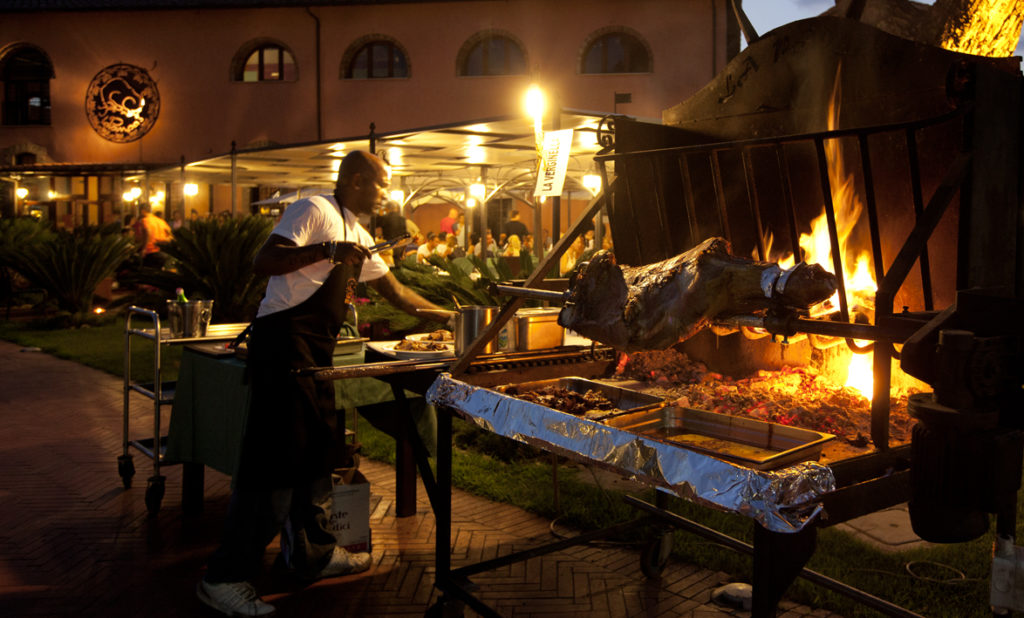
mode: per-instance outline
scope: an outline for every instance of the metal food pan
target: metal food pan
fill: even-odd
[[[768,470],[819,459],[824,443],[834,439],[834,435],[796,427],[702,410],[670,405],[661,408],[614,416],[603,421],[606,425],[631,432],[669,444],[678,445],[761,470]]]
[[[520,351],[554,348],[562,345],[564,328],[557,323],[560,308],[547,309],[543,308],[530,308],[517,311],[514,318],[516,323],[517,341],[516,349]]]
[[[549,387],[561,388],[583,394],[590,390],[598,392],[612,402],[616,409],[603,411],[610,415],[639,410],[663,404],[662,398],[638,391],[627,389],[604,383],[577,377],[564,377],[555,379],[541,380],[499,386],[495,390],[502,393],[513,387],[521,391],[534,391]]]

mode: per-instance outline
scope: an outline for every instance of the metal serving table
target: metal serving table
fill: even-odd
[[[160,474],[160,468],[166,446],[166,436],[161,436],[161,408],[174,402],[176,382],[163,380],[162,361],[162,350],[165,345],[175,345],[231,341],[245,329],[246,323],[210,324],[204,337],[173,338],[168,328],[162,328],[159,314],[155,311],[131,305],[127,310],[125,326],[122,445],[122,453],[118,458],[118,469],[124,488],[130,488],[135,470],[130,448],[136,449],[153,461],[153,471],[147,482],[145,501],[149,513],[155,513],[159,510],[165,491],[165,477]],[[132,392],[139,393],[153,401],[153,437],[132,440],[130,430],[130,396]],[[153,369],[152,380],[147,382],[136,381],[132,374],[132,345],[135,338],[151,342],[153,355]],[[149,328],[138,327],[136,323],[145,323]]]

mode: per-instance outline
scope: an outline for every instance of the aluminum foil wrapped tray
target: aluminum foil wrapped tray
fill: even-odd
[[[608,423],[579,417],[457,380],[446,373],[438,377],[427,392],[427,400],[432,404],[449,408],[486,430],[558,454],[601,466],[688,500],[753,518],[768,530],[785,533],[800,531],[821,512],[819,496],[835,489],[835,477],[829,468],[815,461],[806,461],[776,470],[759,470],[614,426]]]

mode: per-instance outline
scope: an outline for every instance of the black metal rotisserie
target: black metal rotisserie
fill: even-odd
[[[754,615],[772,615],[782,594],[813,552],[815,530],[909,500],[916,531],[925,538],[952,542],[975,537],[987,530],[987,514],[996,512],[1000,539],[1012,538],[1016,514],[1013,507],[1021,476],[1020,400],[1022,336],[1018,327],[1022,269],[1020,179],[1021,75],[1016,60],[967,56],[907,41],[848,19],[824,18],[785,26],[752,44],[702,91],[664,114],[667,126],[614,118],[614,150],[597,156],[607,192],[597,199],[605,204],[618,262],[635,266],[665,260],[713,236],[726,237],[735,253],[773,262],[768,237],[803,259],[799,236],[822,213],[840,290],[837,305],[830,316],[814,316],[782,308],[723,318],[716,329],[756,329],[786,343],[803,337],[802,346],[787,347],[787,358],[811,354],[822,338],[839,339],[854,353],[872,355],[874,374],[869,452],[828,463],[835,483],[809,500],[820,507],[787,534],[757,521],[754,547]],[[934,386],[935,394],[914,397],[911,409],[920,422],[913,444],[890,444],[890,396],[894,360],[907,372]],[[843,241],[849,239],[869,254],[877,290],[871,307],[851,306],[847,300]],[[705,345],[711,334],[700,334],[679,347],[712,365],[751,368],[743,349],[774,345],[737,339],[727,345]],[[844,187],[861,197],[863,215],[857,224],[842,228],[849,207],[836,197]],[[878,599],[857,596],[872,607],[895,616],[908,613]],[[677,517],[649,505],[639,507],[671,524],[684,526]],[[561,436],[581,432],[588,420],[563,421]],[[493,392],[469,388],[454,399],[489,398]],[[613,457],[620,471],[642,476],[644,470]],[[537,433],[517,427],[514,438],[544,442]],[[465,599],[458,583],[446,579],[442,588]],[[580,230],[577,224],[554,250],[564,249]],[[708,478],[696,472],[682,482],[698,486]],[[609,458],[588,449],[583,458],[607,463]],[[579,222],[590,218],[601,204],[591,203]],[[452,371],[460,381],[469,359]],[[572,451],[552,442],[543,446],[557,452]],[[638,449],[655,447],[632,435]],[[751,504],[738,504],[735,511],[752,513]],[[839,159],[845,161],[846,174],[836,174]],[[457,408],[455,400],[441,397],[439,403]]]

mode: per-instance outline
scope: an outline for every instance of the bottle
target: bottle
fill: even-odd
[[[185,296],[183,288],[179,287],[176,290],[176,299],[178,303],[185,303],[189,302],[186,296]]]

